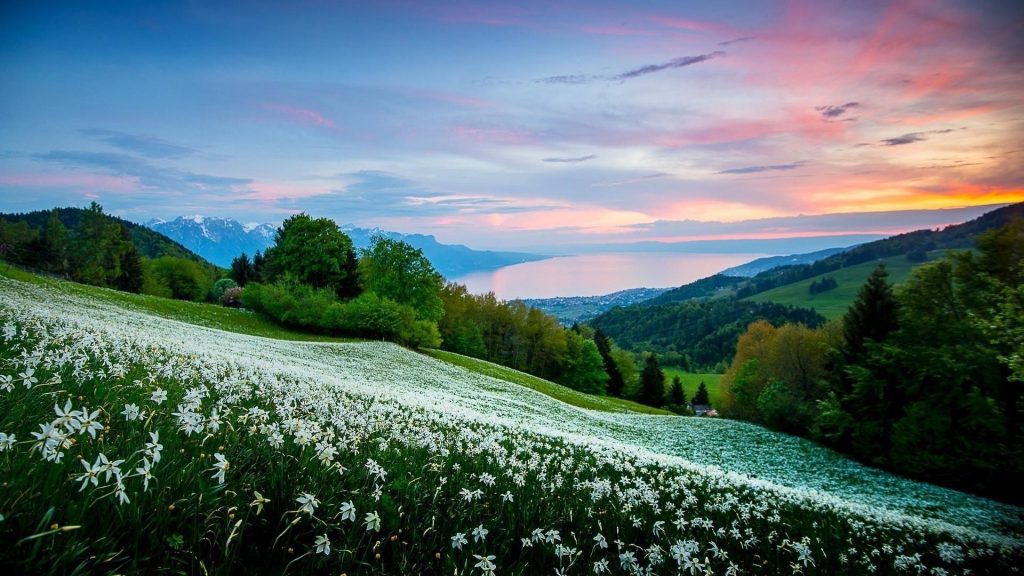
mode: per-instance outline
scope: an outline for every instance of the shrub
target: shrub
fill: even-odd
[[[228,307],[237,308],[241,306],[243,293],[245,289],[239,286],[229,288],[224,291],[219,300],[221,304]]]

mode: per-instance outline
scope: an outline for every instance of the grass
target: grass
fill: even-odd
[[[34,274],[0,263],[0,276],[32,284],[57,288],[68,293],[88,297],[97,301],[144,312],[164,318],[235,333],[292,341],[329,342],[348,342],[356,339],[313,334],[286,328],[259,314],[209,303],[192,302],[147,295],[129,293],[51,278]]]
[[[517,384],[544,394],[575,407],[605,412],[627,412],[645,414],[670,415],[670,412],[623,399],[604,396],[596,396],[582,393],[561,385],[503,366],[486,361],[442,350],[426,350],[422,353],[434,358],[466,369],[476,373]]]
[[[673,378],[678,376],[681,380],[687,401],[691,401],[699,386],[700,382],[704,382],[708,392],[712,407],[716,407],[720,406],[721,391],[720,384],[722,375],[714,373],[692,373],[686,372],[677,367],[671,366],[663,366],[662,368],[666,376],[666,394],[670,388]]]
[[[791,284],[782,286],[748,297],[747,300],[758,302],[770,302],[813,309],[829,319],[842,317],[856,297],[861,287],[879,263],[884,263],[891,284],[900,284],[909,278],[912,270],[921,264],[911,262],[901,255],[848,267]],[[826,277],[833,277],[838,284],[837,288],[811,296],[809,289],[811,283]],[[929,253],[929,262],[943,255],[940,251]]]

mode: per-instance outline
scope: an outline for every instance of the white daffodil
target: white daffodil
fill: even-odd
[[[472,535],[474,542],[479,542],[485,540],[489,532],[482,524],[472,530]]]
[[[152,469],[152,464],[149,459],[144,457],[142,460],[142,465],[135,469],[137,475],[142,476],[144,483],[144,491],[148,491],[148,485],[150,480],[154,478],[151,471]]]
[[[325,555],[329,555],[331,550],[330,546],[331,546],[330,540],[326,534],[322,534],[317,536],[315,540],[316,552],[321,553]]]
[[[379,531],[381,524],[381,520],[377,512],[375,511],[366,514],[364,521],[367,531]]]
[[[319,503],[319,502],[314,495],[308,493],[304,493],[295,499],[300,505],[299,512],[305,513],[311,516],[313,515]]]
[[[12,449],[16,442],[16,434],[9,434],[0,432],[0,452]]]
[[[354,505],[351,501],[340,504],[340,515],[342,521],[356,521],[356,509]]]
[[[250,507],[255,506],[257,507],[256,514],[260,515],[262,511],[265,504],[271,502],[271,500],[266,498],[258,491],[254,491],[255,499],[250,503]]]
[[[167,400],[167,392],[161,388],[158,387],[151,395],[151,400],[158,405],[162,404],[163,402]]]
[[[219,485],[225,483],[225,473],[230,468],[230,464],[223,454],[215,452],[214,457],[216,461],[211,469],[216,471],[212,477],[218,480]]]
[[[451,538],[452,548],[457,550],[462,548],[462,546],[468,543],[464,533],[458,532]]]

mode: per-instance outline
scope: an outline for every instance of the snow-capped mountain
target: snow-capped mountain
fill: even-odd
[[[196,216],[181,216],[172,220],[152,219],[144,225],[167,236],[219,266],[228,267],[233,259],[244,252],[251,257],[257,251],[264,251],[274,244],[277,226],[272,224],[242,224],[230,218]],[[379,235],[404,241],[421,250],[439,272],[447,278],[454,278],[470,272],[494,269],[518,263],[543,259],[548,257],[528,253],[483,251],[473,250],[463,245],[449,245],[440,243],[431,235],[397,233],[376,228],[371,229],[345,225],[341,229],[351,238],[357,250],[369,247],[374,236]]]
[[[179,217],[169,221],[154,219],[145,223],[146,226],[175,240],[187,248],[219,266],[228,267],[233,259],[244,252],[251,256],[257,251],[262,251],[273,244],[276,227],[269,224],[260,224],[244,225],[230,218],[207,217],[196,215]]]

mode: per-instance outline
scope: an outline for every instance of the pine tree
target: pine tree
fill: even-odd
[[[664,374],[660,368],[658,362],[657,357],[654,353],[650,353],[647,357],[644,369],[641,374],[641,389],[639,401],[650,406],[659,407],[664,404],[664,383],[665,379]]]
[[[140,293],[143,284],[144,274],[142,258],[132,239],[129,231],[124,225],[120,225],[121,239],[121,245],[118,252],[118,275],[114,282],[115,289],[135,293]]]
[[[249,258],[247,254],[243,252],[241,255],[233,259],[231,263],[230,274],[231,278],[235,281],[238,286],[245,286],[251,280],[255,280],[255,268],[253,263]]]
[[[611,340],[598,328],[594,334],[594,341],[601,355],[606,373],[608,374],[607,389],[608,395],[618,397],[622,395],[625,384],[623,376],[611,353]]]
[[[692,403],[695,405],[705,405],[710,406],[710,401],[708,392],[705,383],[701,381],[697,390],[693,397]]]
[[[44,248],[43,260],[45,269],[58,274],[66,273],[68,264],[67,259],[67,229],[60,220],[58,209],[52,210],[43,230]]]
[[[844,356],[847,363],[852,364],[858,363],[864,357],[867,340],[881,342],[899,327],[897,315],[898,303],[894,296],[884,264],[879,264],[859,292],[857,300],[850,306],[844,318]]]
[[[685,393],[682,386],[681,379],[677,376],[673,376],[672,385],[670,391],[670,403],[677,406],[683,406],[686,402]]]

